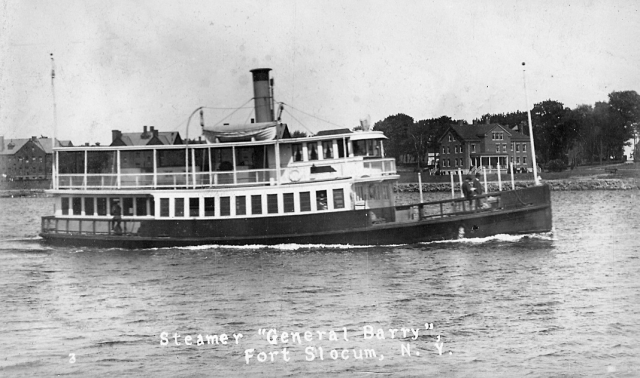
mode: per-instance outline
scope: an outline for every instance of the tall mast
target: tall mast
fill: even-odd
[[[537,170],[537,166],[535,149],[533,132],[532,123],[528,99],[526,80],[526,70],[523,68],[523,78],[524,84],[525,98],[528,118],[528,122],[530,141],[531,148],[533,169],[535,185],[539,185],[540,184],[538,175]],[[524,67],[526,62],[523,62],[522,65]]]
[[[52,68],[51,73],[51,84],[53,103],[53,127],[52,150],[52,186],[54,190],[58,189],[57,180],[57,163],[56,165],[57,158],[56,149],[57,127],[57,111],[56,106],[55,87],[54,83],[55,75],[55,63],[53,53],[50,54]]]

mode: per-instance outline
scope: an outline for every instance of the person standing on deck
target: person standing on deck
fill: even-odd
[[[121,216],[122,213],[120,205],[116,202],[113,207],[111,211],[111,215],[113,215],[113,221],[112,230],[117,234],[121,233],[122,232],[121,221],[122,217]]]
[[[477,173],[476,172],[473,182],[473,186],[474,190],[473,193],[474,197],[480,196],[484,193],[484,189],[479,179],[481,174]],[[480,209],[482,205],[481,201],[482,202],[480,198],[476,198],[476,209]]]
[[[465,198],[468,199],[470,210],[472,205],[474,196],[474,189],[472,186],[472,180],[470,176],[466,176],[464,183],[462,185],[462,191]]]

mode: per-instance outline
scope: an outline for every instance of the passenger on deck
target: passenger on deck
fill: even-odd
[[[474,189],[472,186],[472,181],[471,176],[466,176],[465,179],[464,183],[462,184],[462,188],[463,194],[466,199],[468,199],[470,208],[471,208],[473,201],[474,196],[473,191],[474,193]]]
[[[476,172],[473,182],[473,196],[476,197],[481,195],[485,192],[484,191],[483,187],[479,179],[481,174],[477,173]],[[480,198],[476,198],[476,209],[480,209],[482,206],[482,202]]]
[[[113,219],[112,230],[116,233],[120,233],[122,232],[121,221],[121,215],[122,213],[120,205],[116,202],[113,207],[111,211],[111,215],[113,215]]]

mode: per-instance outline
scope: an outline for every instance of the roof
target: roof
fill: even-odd
[[[22,139],[23,138],[19,139],[4,139],[4,145],[2,149],[2,151],[0,151],[0,155],[12,155],[14,154],[18,151],[27,143],[31,140],[30,138],[26,138]],[[13,145],[11,149],[10,150],[9,145],[11,144]]]
[[[146,133],[147,137],[143,138],[144,133],[134,132],[136,133],[121,133],[120,140],[127,146],[137,146],[148,145],[154,138],[153,133]],[[157,139],[164,145],[173,145],[179,137],[179,132],[157,132]]]
[[[324,136],[331,135],[346,134],[351,133],[353,132],[349,129],[347,128],[344,128],[340,129],[323,130],[316,133],[316,136]]]
[[[509,135],[513,135],[515,132],[501,125],[496,123],[490,124],[483,124],[461,125],[457,124],[455,125],[451,125],[447,130],[440,138],[441,140],[451,130],[458,135],[460,139],[469,141],[470,140],[479,140],[484,137],[484,136],[498,127],[509,134]]]
[[[53,152],[52,149],[52,138],[44,137],[40,137],[42,138],[38,138],[38,142],[42,148],[45,152],[45,153],[50,154]],[[72,147],[73,145],[71,141],[67,140],[57,140],[57,147]]]

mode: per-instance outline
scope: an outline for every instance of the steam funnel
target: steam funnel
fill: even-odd
[[[274,120],[271,83],[269,79],[269,74],[270,68],[260,68],[251,70],[253,77],[254,97],[255,117],[257,123],[266,122],[271,122]]]

